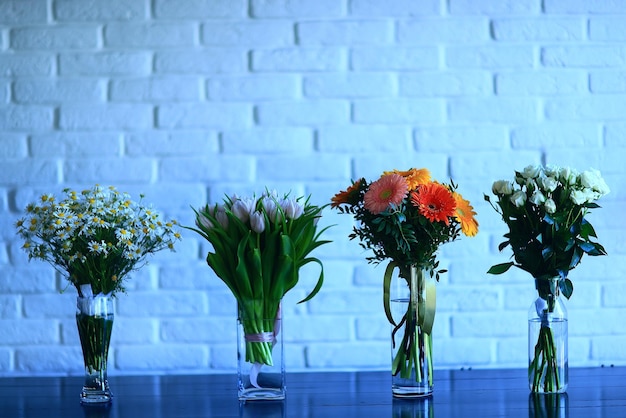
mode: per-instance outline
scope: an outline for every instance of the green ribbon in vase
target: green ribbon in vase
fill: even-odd
[[[389,322],[394,328],[392,335],[392,342],[395,347],[395,334],[404,326],[404,335],[401,343],[402,347],[395,356],[392,366],[392,374],[396,376],[399,372],[402,378],[409,378],[414,367],[416,371],[416,380],[422,380],[420,362],[424,360],[416,346],[419,339],[423,338],[428,357],[428,369],[432,369],[431,351],[432,347],[430,343],[436,308],[436,288],[434,280],[426,278],[421,270],[412,268],[408,282],[410,298],[407,310],[400,322],[396,323],[391,312],[390,301],[390,288],[394,269],[400,266],[392,260],[386,267],[383,284],[383,302],[385,313]],[[432,373],[429,373],[429,379],[432,379]]]

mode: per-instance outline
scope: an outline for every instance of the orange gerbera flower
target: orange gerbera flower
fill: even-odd
[[[476,213],[471,205],[469,201],[465,200],[460,194],[455,192],[453,196],[456,203],[456,217],[460,223],[462,232],[467,236],[474,237],[478,232],[478,223],[475,218]]]
[[[331,208],[335,208],[342,204],[354,204],[354,198],[359,189],[360,183],[363,179],[359,179],[354,182],[347,190],[339,192],[335,196],[331,198]]]
[[[431,176],[430,171],[424,168],[420,169],[415,169],[413,168],[405,171],[395,170],[389,172],[385,172],[382,174],[389,174],[394,173],[400,175],[405,178],[408,185],[409,190],[414,190],[420,185],[429,183],[431,180]]]
[[[449,225],[449,218],[455,216],[456,203],[454,197],[448,188],[438,183],[432,182],[424,185],[420,185],[416,191],[411,193],[411,201],[418,209],[420,213],[432,222],[438,221],[445,222],[446,225]]]
[[[391,205],[399,205],[407,195],[408,191],[408,187],[407,183],[403,177],[397,174],[387,174],[371,184],[364,196],[364,205],[367,210],[373,214],[378,214],[384,211]]]

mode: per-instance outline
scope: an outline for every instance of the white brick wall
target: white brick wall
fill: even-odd
[[[511,177],[514,169],[541,162],[601,169],[612,190],[591,219],[610,256],[586,259],[570,276],[576,287],[570,302],[570,365],[626,364],[623,290],[626,273],[626,225],[622,219],[626,193],[626,98],[626,3],[612,0],[103,0],[0,0],[0,375],[81,373],[81,358],[74,318],[74,291],[46,264],[28,261],[15,234],[14,223],[27,203],[44,193],[99,183],[113,184],[137,197],[139,193],[168,215],[192,225],[194,208],[232,193],[248,194],[268,187],[312,196],[314,203],[324,204],[355,177],[374,177],[391,168],[428,167],[438,179],[453,178],[476,207],[481,228],[479,235],[442,248],[442,263],[450,269],[438,286],[438,310],[434,334],[435,367],[524,367],[526,360],[526,311],[534,295],[532,279],[519,270],[497,277],[485,275],[490,265],[506,258],[496,250],[505,229],[495,212],[482,199],[494,180]],[[233,297],[204,263],[207,244],[187,230],[175,254],[159,254],[129,281],[129,293],[118,298],[110,361],[112,374],[234,371],[236,324]],[[334,242],[315,251],[326,267],[326,283],[319,295],[306,305],[294,305],[314,284],[317,270],[304,268],[300,283],[285,299],[285,335],[288,370],[389,368],[389,327],[382,312],[381,269],[367,265],[357,243],[348,241],[352,220],[326,209],[323,224],[337,224],[325,235]]]

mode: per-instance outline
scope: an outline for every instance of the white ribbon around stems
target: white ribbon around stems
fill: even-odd
[[[279,305],[274,323],[274,331],[248,335],[245,336],[245,340],[248,342],[272,342],[272,350],[276,343],[278,334],[280,329],[281,319],[281,302]],[[250,373],[250,381],[251,385],[261,390],[261,386],[257,382],[259,374],[263,365],[262,363],[256,362],[251,366]]]

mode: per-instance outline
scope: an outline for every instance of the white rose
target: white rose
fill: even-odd
[[[531,196],[529,200],[534,204],[538,206],[542,204],[546,201],[546,197],[540,191],[536,190]]]
[[[527,179],[525,183],[525,185],[529,194],[535,190],[539,189],[538,188],[538,185],[535,179]]]
[[[599,193],[590,188],[586,188],[582,190],[584,194],[587,202],[589,203],[599,199],[600,196]]]
[[[602,181],[598,184],[597,185],[595,190],[601,194],[601,196],[603,196],[611,192],[609,187],[603,179],[599,179]]]
[[[525,167],[522,173],[523,177],[527,179],[532,179],[536,178],[541,174],[541,170],[542,170],[540,166],[534,166],[530,165],[526,167]]]
[[[575,170],[568,167],[564,167],[560,169],[559,173],[559,177],[561,181],[564,185],[573,185],[576,183],[578,176],[578,172]]]
[[[548,192],[553,192],[558,187],[559,183],[557,179],[553,177],[549,176],[542,179],[541,183],[544,190]]]
[[[492,191],[494,194],[501,195],[509,195],[513,193],[513,186],[511,182],[504,180],[498,180],[493,183],[492,187]]]
[[[521,207],[525,204],[527,196],[526,195],[524,191],[518,190],[510,197],[510,201],[517,207]]]
[[[544,169],[544,174],[548,177],[558,177],[560,170],[561,169],[557,166],[553,165],[547,165]]]
[[[582,190],[573,190],[570,194],[570,199],[573,203],[577,205],[581,205],[585,203],[587,200],[587,194]]]
[[[598,170],[591,169],[583,172],[580,176],[581,183],[584,187],[593,188],[598,181],[599,177],[600,178]]]
[[[544,205],[545,211],[550,214],[552,214],[556,212],[556,204],[553,199],[549,198],[545,201]]]
[[[590,188],[602,195],[609,194],[610,190],[605,182],[601,176],[600,172],[594,169],[590,169],[582,173],[580,177],[582,185],[585,187]]]

